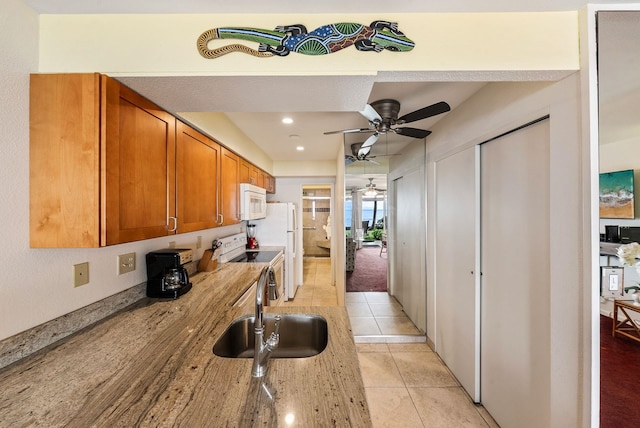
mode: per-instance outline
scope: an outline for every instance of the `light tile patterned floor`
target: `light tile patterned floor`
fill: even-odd
[[[485,409],[474,404],[445,365],[426,343],[356,343],[358,357],[371,416],[374,428],[395,427],[411,428],[416,427],[469,427],[494,428],[498,426]],[[405,315],[397,301],[386,293],[346,293],[346,304],[355,337],[362,334],[374,340],[377,334],[385,342],[385,335],[406,335],[403,337],[425,337]],[[330,260],[321,258],[304,258],[304,284],[299,288],[294,300],[284,304],[296,306],[337,306],[336,288],[330,282]]]
[[[444,428],[455,427],[499,427],[482,406],[475,405],[436,354],[424,343],[360,343],[356,345],[367,398],[374,428],[389,427],[440,427]]]
[[[401,306],[393,296],[383,292],[347,292],[345,298],[345,302],[352,326],[354,336],[397,335],[424,335],[412,322],[403,311]]]
[[[336,288],[331,282],[331,263],[330,258],[305,258],[303,266],[303,285],[298,288],[294,301],[284,302],[283,306],[337,306],[337,299]]]

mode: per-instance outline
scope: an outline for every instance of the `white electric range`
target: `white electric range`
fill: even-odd
[[[284,300],[284,270],[286,269],[284,255],[282,247],[270,247],[247,249],[247,236],[243,232],[223,238],[219,239],[221,243],[221,251],[218,260],[219,263],[268,263],[272,268],[275,274],[279,298],[277,302],[269,302],[270,305],[277,305],[280,301]]]

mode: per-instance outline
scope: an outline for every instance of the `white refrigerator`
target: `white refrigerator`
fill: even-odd
[[[296,291],[299,283],[297,276],[297,270],[298,259],[301,255],[296,250],[296,234],[297,230],[296,217],[296,205],[293,203],[267,203],[266,218],[253,221],[256,226],[256,237],[260,246],[285,246],[284,255],[285,259],[284,264],[284,288],[287,300],[292,300],[295,296]]]

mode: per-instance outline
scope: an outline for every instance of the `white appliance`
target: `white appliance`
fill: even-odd
[[[270,293],[269,297],[265,303],[269,306],[278,306],[285,300],[284,279],[284,254],[282,250],[246,249],[247,237],[245,233],[240,233],[219,239],[221,250],[218,259],[220,263],[267,263],[273,268],[277,291],[277,297]],[[252,286],[233,306],[240,306],[251,305],[251,298],[255,303],[255,286]]]
[[[240,220],[250,220],[263,219],[266,215],[266,189],[247,183],[240,183]]]
[[[296,216],[296,205],[292,203],[268,203],[266,210],[266,218],[255,222],[256,226],[256,235],[261,247],[270,246],[285,246],[284,255],[285,259],[284,264],[284,287],[286,295],[286,300],[293,300],[299,283],[297,276],[297,269],[298,259],[301,255],[296,250],[296,235],[297,231]]]

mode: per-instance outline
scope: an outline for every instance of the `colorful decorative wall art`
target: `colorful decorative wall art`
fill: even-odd
[[[634,219],[634,170],[625,170],[623,171],[610,172],[600,174],[600,193],[599,197],[600,209],[600,217],[605,218]]]
[[[202,33],[197,41],[197,47],[199,52],[203,57],[211,59],[233,52],[241,52],[259,57],[285,56],[292,52],[308,55],[324,55],[336,52],[353,45],[359,51],[379,52],[386,50],[397,52],[411,51],[416,44],[399,30],[397,23],[381,20],[375,20],[368,26],[355,23],[337,23],[322,26],[310,32],[301,24],[278,26],[273,30],[245,27],[229,27],[213,28]],[[231,39],[252,41],[258,43],[258,49],[254,49],[242,44],[232,44],[209,50],[208,43],[216,39]]]

